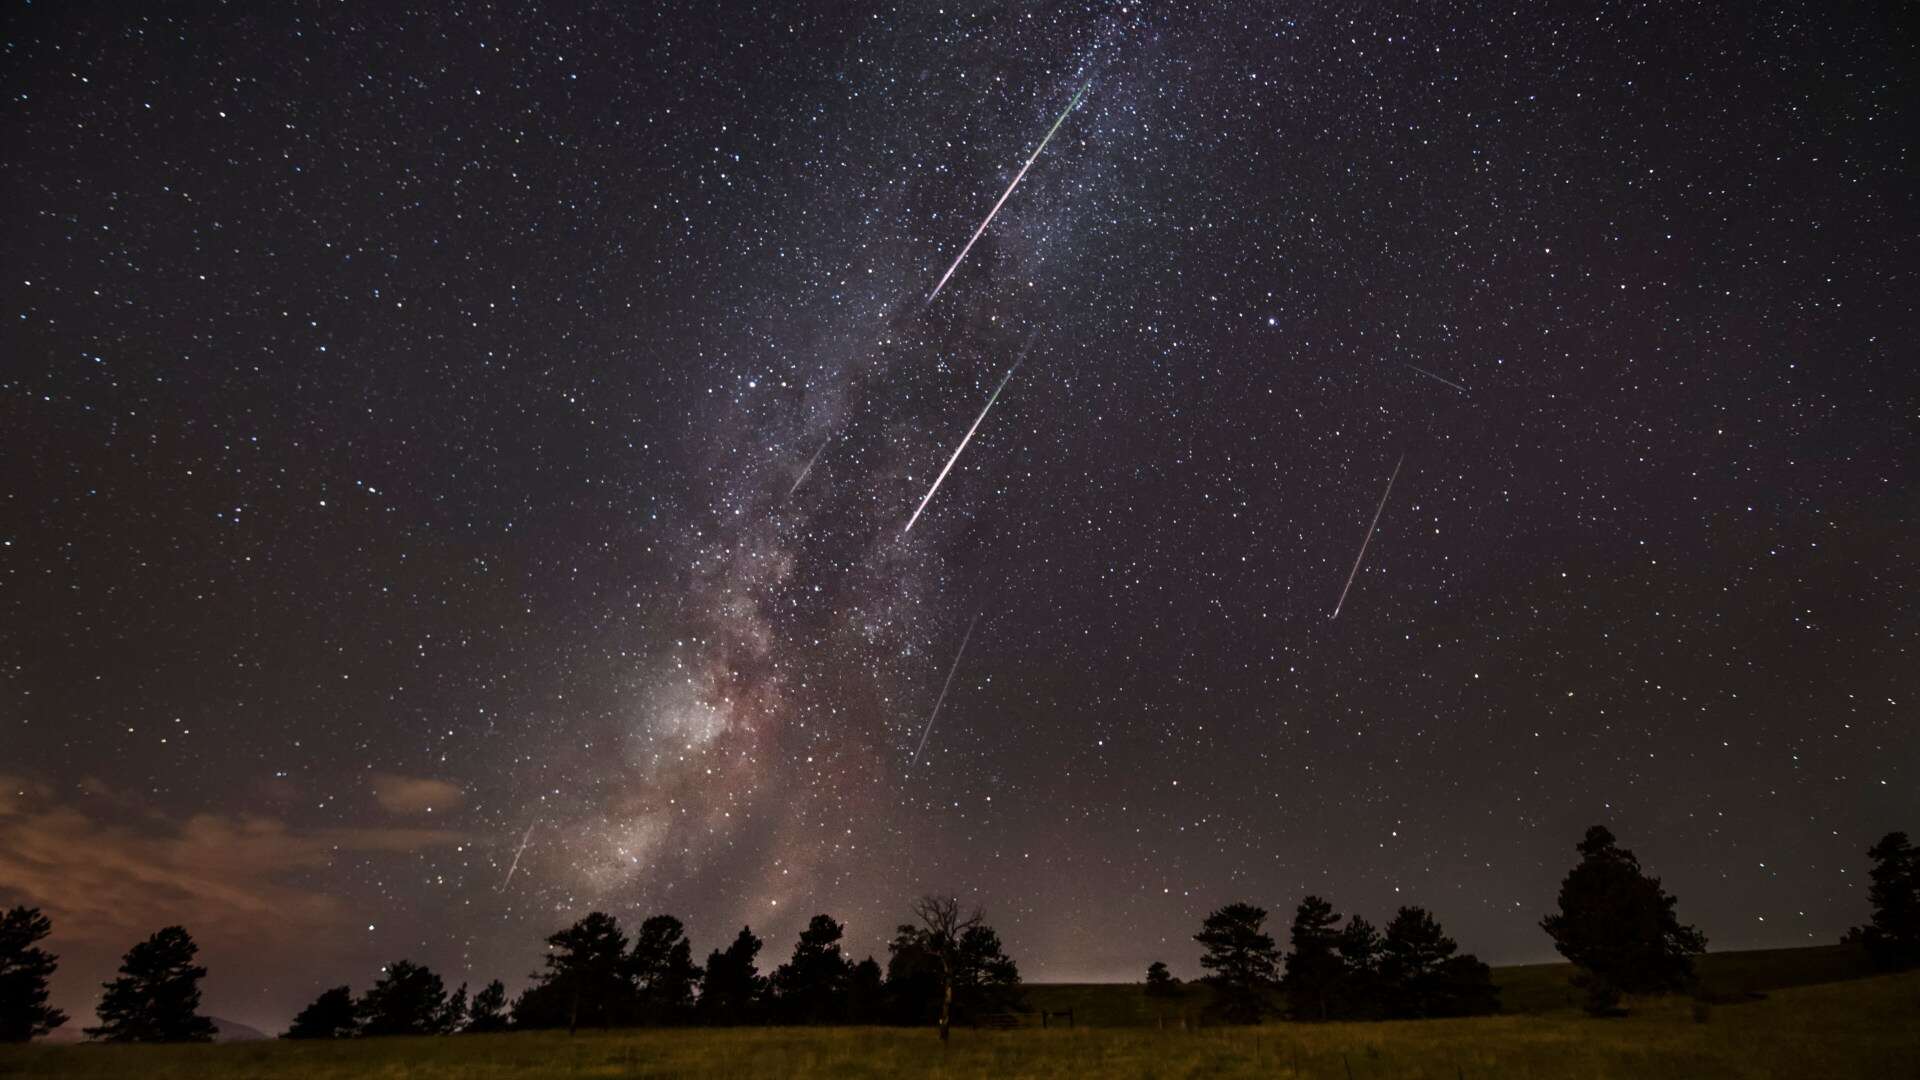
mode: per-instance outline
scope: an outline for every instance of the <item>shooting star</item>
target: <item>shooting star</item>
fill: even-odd
[[[1398,472],[1404,460],[1403,453],[1389,478],[1384,492],[1358,555],[1332,615],[1330,619],[1337,619],[1362,561],[1368,545],[1375,530]]]
[[[1040,327],[1035,327],[1017,359],[990,396],[982,410],[957,447],[902,531],[903,538],[910,531],[968,444],[989,411],[1013,375],[1024,361],[1037,339]]]
[[[988,226],[1048,143],[1085,94],[1091,83],[1090,78],[1075,94],[1067,107],[1019,171],[938,283],[926,302],[928,306],[935,300],[968,253]]]
[[[966,648],[972,632],[979,617],[977,612],[970,622],[954,658],[918,745],[910,761],[909,769],[915,765],[926,744],[929,735],[950,688],[953,679]]]
[[[514,857],[510,866],[509,872],[502,884],[501,889],[504,890],[510,883],[517,869],[520,859],[526,848],[530,839],[531,835],[538,823],[537,820],[530,824]]]
[[[1465,394],[1471,394],[1467,388],[1457,383],[1412,364],[1404,365],[1418,373],[1440,382]]]
[[[832,440],[833,435],[829,434],[812,456],[791,486],[787,497],[791,498],[805,480]]]

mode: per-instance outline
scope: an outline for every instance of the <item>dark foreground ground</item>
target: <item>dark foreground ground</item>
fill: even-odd
[[[1920,1077],[1920,973],[1858,979],[1856,967],[1837,968],[1837,950],[1793,950],[1778,953],[1730,954],[1713,962],[1708,991],[1723,1002],[1703,1007],[1684,997],[1633,1001],[1630,1017],[1596,1022],[1565,1003],[1564,972],[1549,967],[1504,969],[1499,974],[1512,1002],[1528,1011],[1461,1020],[1317,1024],[1271,1023],[1255,1028],[1185,1028],[1130,987],[1034,987],[1035,1007],[1075,1008],[1075,1028],[959,1031],[945,1050],[928,1030],[857,1028],[622,1031],[569,1036],[552,1033],[297,1044],[282,1041],[171,1047],[35,1046],[0,1049],[0,1076],[279,1078],[628,1077],[1078,1077],[1082,1076],[1406,1078],[1531,1077]],[[1794,985],[1826,972],[1847,980]]]

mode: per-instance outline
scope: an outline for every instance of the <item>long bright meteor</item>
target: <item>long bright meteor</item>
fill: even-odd
[[[990,396],[982,410],[957,447],[902,531],[902,537],[910,531],[962,453],[1011,378],[1025,358],[1024,349],[1022,355],[1009,370]]]
[[[970,622],[954,658],[918,745],[910,760],[910,770],[924,749],[929,735],[946,697],[973,630],[979,617],[977,612]]]
[[[530,824],[511,863],[509,871],[500,888],[505,889],[510,883],[518,867],[521,857],[526,849],[532,833],[537,826],[538,820]]]
[[[1092,83],[1089,79],[1075,94],[1069,104],[1021,168],[938,283],[926,302],[929,306],[939,294],[1021,180],[1069,115],[1078,104]]]
[[[787,497],[791,498],[805,480],[832,440],[833,436],[829,434],[805,465],[791,486]]]
[[[1405,364],[1408,368],[1431,379],[1435,380],[1466,394],[1471,394],[1467,388],[1459,384],[1427,370],[1411,364]]]
[[[1401,465],[1404,461],[1404,453],[1396,464],[1390,477],[1355,562],[1330,619],[1337,619],[1369,545]]]

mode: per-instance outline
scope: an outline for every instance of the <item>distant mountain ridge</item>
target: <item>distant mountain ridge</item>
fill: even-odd
[[[242,1042],[268,1039],[272,1037],[249,1025],[217,1017],[209,1017],[216,1029],[214,1042]],[[91,1022],[71,1017],[68,1022],[39,1041],[50,1043],[80,1043],[88,1041],[83,1029]]]

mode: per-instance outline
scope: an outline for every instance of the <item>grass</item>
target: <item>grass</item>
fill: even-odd
[[[1864,949],[1850,944],[1818,947],[1707,953],[1695,963],[1702,996],[1718,999],[1861,978],[1873,973]],[[1494,979],[1501,988],[1503,1012],[1532,1013],[1579,1007],[1581,994],[1569,987],[1572,966],[1564,963],[1495,968]]]
[[[1093,1075],[1160,1077],[1434,1078],[1629,1077],[1639,1080],[1680,1077],[1914,1076],[1920,1056],[1920,972],[1774,990],[1763,1000],[1711,1007],[1701,1023],[1691,999],[1638,999],[1626,1019],[1598,1021],[1568,1008],[1461,1020],[1335,1024],[1270,1023],[1256,1028],[1169,1029],[1080,1023],[1072,1030],[957,1031],[944,1051],[928,1029],[807,1029],[657,1030],[582,1034],[544,1033],[320,1043],[255,1042],[202,1046],[33,1046],[0,1048],[0,1076],[186,1078],[440,1078],[735,1077],[1073,1077]],[[1813,958],[1795,956],[1727,966],[1727,976],[1765,981],[1815,973]],[[1097,988],[1061,988],[1082,993],[1083,1007],[1119,1020],[1120,995],[1092,993]]]

